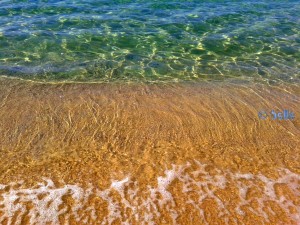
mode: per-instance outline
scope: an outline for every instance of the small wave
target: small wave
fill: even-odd
[[[43,181],[30,188],[25,188],[24,182],[17,182],[6,184],[0,184],[0,224],[7,224],[146,224],[217,224],[240,224],[259,221],[263,224],[300,224],[300,175],[294,173],[287,169],[279,169],[277,178],[270,178],[262,174],[234,173],[228,170],[223,171],[195,161],[180,165],[173,165],[171,169],[165,171],[163,176],[158,176],[155,184],[146,184],[144,189],[138,181],[129,176],[119,180],[112,180],[110,186],[104,190],[91,185],[84,186],[77,184],[66,184],[60,187],[51,180],[43,177]]]

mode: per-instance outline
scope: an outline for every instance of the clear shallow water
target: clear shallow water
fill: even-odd
[[[210,80],[220,80],[230,77],[253,77],[269,81],[280,80],[291,82],[299,82],[300,68],[300,6],[299,1],[278,1],[271,3],[267,1],[205,1],[200,3],[196,1],[181,2],[177,1],[152,1],[148,0],[138,1],[94,1],[90,0],[42,1],[19,1],[5,0],[0,2],[0,74],[38,80],[104,81],[124,80],[129,81],[174,81],[203,79]]]
[[[284,121],[268,119],[260,120],[256,112],[261,109],[292,109],[296,116],[300,114],[299,93],[299,87],[295,85],[279,85],[274,87],[257,84],[240,85],[224,82],[208,82],[188,83],[183,85],[103,84],[47,85],[39,83],[0,78],[0,153],[0,224],[186,224],[300,224],[300,140],[299,119]]]

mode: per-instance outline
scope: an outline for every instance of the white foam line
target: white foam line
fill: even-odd
[[[229,183],[235,185],[239,191],[239,203],[234,209],[239,216],[244,216],[243,206],[247,206],[251,213],[262,218],[263,223],[269,222],[269,215],[275,216],[276,212],[268,205],[267,201],[273,201],[290,217],[291,223],[300,224],[300,204],[283,195],[278,196],[274,188],[276,184],[286,184],[296,199],[300,199],[300,176],[286,169],[279,169],[279,179],[271,179],[261,174],[255,175],[251,174],[233,173],[226,171],[214,170],[214,176],[206,170],[206,165],[196,162],[198,169],[192,172],[185,172],[192,165],[172,165],[171,169],[165,171],[164,175],[157,178],[157,185],[152,186],[148,185],[145,192],[141,193],[138,182],[126,177],[120,180],[113,180],[108,188],[104,190],[100,190],[90,185],[85,189],[75,184],[68,184],[58,187],[49,179],[45,178],[33,188],[25,188],[21,181],[8,184],[0,184],[0,225],[6,220],[8,225],[20,225],[23,218],[27,213],[31,224],[59,224],[59,216],[64,215],[67,224],[72,216],[80,224],[87,224],[93,221],[103,224],[111,224],[119,219],[123,225],[129,225],[134,221],[139,224],[148,224],[153,225],[160,220],[162,210],[168,212],[173,224],[178,224],[178,218],[184,211],[176,205],[176,201],[170,188],[175,180],[181,183],[181,193],[184,197],[184,204],[193,206],[204,225],[209,225],[206,210],[201,206],[205,199],[211,199],[216,202],[218,209],[217,217],[222,219],[224,224],[232,223],[237,224],[241,223],[238,218],[234,218],[229,209],[229,203],[218,197],[216,191],[227,187]],[[107,203],[108,214],[102,220],[98,221],[96,206],[88,203],[90,198],[96,195]],[[247,200],[247,196],[249,188],[256,188],[262,193],[264,197],[252,197]],[[74,200],[74,205],[68,206],[62,201],[67,194]],[[258,203],[258,208],[251,208],[249,203],[255,199]],[[25,204],[30,203],[33,207],[29,209]],[[289,212],[291,207],[295,209],[294,213]],[[66,215],[68,207],[72,208]],[[257,184],[262,182],[263,188]],[[112,193],[118,194],[117,198]]]

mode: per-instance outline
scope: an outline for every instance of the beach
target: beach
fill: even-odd
[[[161,0],[116,1],[106,0],[56,0],[38,1],[4,0],[0,2],[0,224],[7,225],[101,225],[300,225],[300,4],[296,1],[239,0],[235,1]]]
[[[209,224],[263,224],[298,224],[300,210],[299,191],[300,177],[299,118],[300,106],[299,102],[300,90],[298,84],[269,85],[238,80],[232,80],[225,82],[194,82],[162,84],[128,83],[41,83],[1,77],[0,85],[0,134],[1,138],[0,181],[0,216],[2,224],[81,224],[85,222],[89,224]],[[273,119],[270,113],[267,118],[259,118],[258,112],[281,111],[288,110],[296,114],[294,119]]]

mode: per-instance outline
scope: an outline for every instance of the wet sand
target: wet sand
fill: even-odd
[[[172,84],[47,84],[12,79],[0,78],[0,224],[85,224],[180,224],[300,224],[300,86],[295,84],[270,86],[242,81]],[[279,112],[285,109],[295,112],[295,120],[285,120],[259,119],[258,112],[263,110],[269,112],[273,109]],[[54,198],[62,200],[55,203]]]

